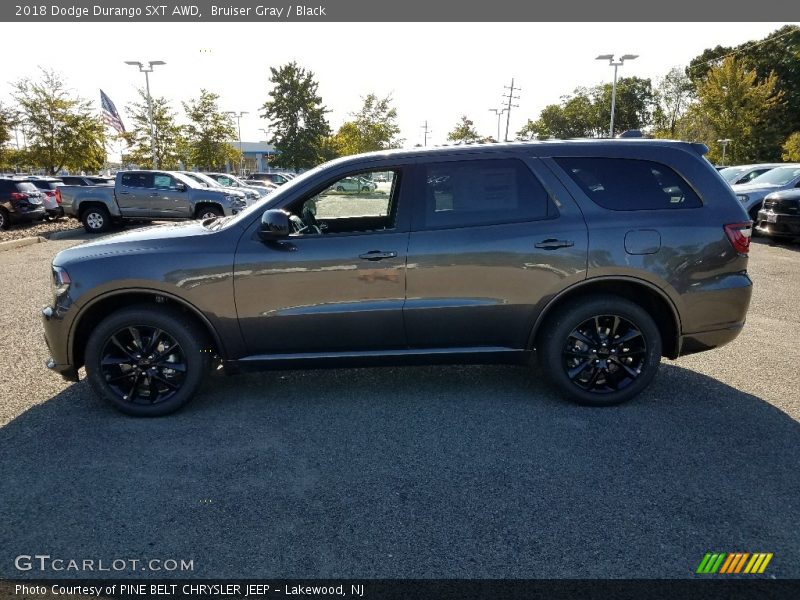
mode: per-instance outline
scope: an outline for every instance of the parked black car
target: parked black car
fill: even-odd
[[[182,407],[196,392],[214,361],[230,373],[257,368],[300,368],[339,365],[500,362],[527,364],[535,351],[545,373],[564,395],[584,404],[603,405],[626,401],[642,391],[655,376],[661,356],[674,357],[715,348],[735,339],[744,323],[753,285],[746,272],[751,222],[735,195],[704,158],[704,145],[660,140],[602,140],[478,145],[369,154],[339,159],[305,173],[238,215],[124,233],[62,251],[53,261],[54,301],[42,314],[51,357],[47,366],[74,381],[82,365],[94,390],[123,412],[143,416],[163,415]],[[338,191],[342,179],[387,174],[380,187],[349,193]]]
[[[800,190],[795,189],[777,192],[767,195],[764,200],[761,208],[758,213],[756,224],[756,230],[761,234],[769,237],[784,238],[800,237]]]
[[[46,213],[43,203],[43,194],[33,183],[11,177],[1,177],[0,182],[0,229],[6,229],[12,224],[26,221],[45,219]]]

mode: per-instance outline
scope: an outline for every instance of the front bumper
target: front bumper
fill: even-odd
[[[45,342],[52,356],[44,363],[47,368],[59,374],[66,380],[75,382],[79,380],[77,368],[69,362],[67,335],[66,327],[59,308],[48,306],[42,309],[42,316]]]
[[[800,237],[800,215],[791,215],[776,213],[770,210],[759,210],[755,227],[757,232],[769,236],[794,237]]]

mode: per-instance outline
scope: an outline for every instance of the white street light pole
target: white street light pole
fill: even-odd
[[[154,169],[158,169],[158,159],[156,149],[156,134],[153,116],[152,102],[149,83],[149,73],[153,72],[155,66],[163,65],[167,64],[163,61],[158,60],[156,61],[148,61],[146,68],[143,63],[139,61],[124,61],[126,64],[138,67],[140,72],[145,73],[146,87],[146,92],[148,108],[148,114],[151,138],[151,149]]]
[[[235,117],[237,121],[238,132],[238,136],[240,155],[240,166],[239,175],[242,176],[244,172],[243,163],[243,155],[242,144],[241,131],[240,120],[242,116],[249,114],[247,111],[241,111],[237,113],[236,111],[226,111],[226,113]]]
[[[609,60],[609,65],[614,67],[614,74],[612,88],[612,95],[611,112],[609,134],[609,138],[614,138],[614,133],[615,110],[616,98],[617,70],[620,65],[621,67],[626,60],[633,60],[639,57],[636,55],[627,54],[620,57],[618,61],[615,62],[613,54],[597,55],[596,60]]]
[[[719,139],[716,141],[722,145],[722,153],[721,166],[725,166],[726,158],[725,160],[726,155],[726,151],[727,145],[733,140],[725,138],[727,139]]]
[[[500,142],[500,124],[501,116],[509,109],[505,107],[501,109],[489,109],[490,112],[494,112],[497,116],[497,142]]]

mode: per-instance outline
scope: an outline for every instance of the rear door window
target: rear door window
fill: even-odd
[[[702,200],[684,179],[668,166],[653,161],[634,159],[571,157],[554,158],[554,160],[572,179],[592,201],[606,209],[622,211],[637,210],[653,210],[683,208],[696,208],[702,206]]]
[[[426,228],[450,228],[526,221],[547,218],[549,210],[555,216],[546,191],[530,170],[522,161],[515,159],[479,159],[428,164],[422,166],[424,196],[425,204],[422,226]]]
[[[153,177],[151,173],[139,173],[133,172],[123,174],[121,180],[121,185],[133,188],[148,188],[152,187]]]

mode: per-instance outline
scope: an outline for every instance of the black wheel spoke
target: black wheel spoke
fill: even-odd
[[[138,352],[144,352],[144,347],[139,329],[136,327],[128,327],[128,330],[131,335],[135,347]]]
[[[590,363],[590,360],[587,359],[582,362],[576,366],[567,370],[568,377],[572,380],[575,380],[587,367]]]
[[[138,395],[138,389],[140,378],[140,373],[136,372],[132,386],[129,392],[125,395],[124,399],[128,400],[130,402],[134,401]]]
[[[641,332],[634,328],[628,331],[619,338],[614,341],[615,345],[619,345],[641,336]]]
[[[570,337],[574,338],[578,340],[591,347],[596,344],[595,340],[588,337],[577,329],[570,333]]]
[[[101,360],[101,365],[106,366],[111,366],[130,365],[136,362],[130,356],[122,357],[118,357],[106,356]]]
[[[171,389],[175,390],[179,389],[179,386],[171,382],[160,375],[156,374],[152,374],[151,378],[165,385]]]
[[[134,361],[136,360],[134,354],[127,349],[117,338],[114,334],[110,339],[111,343],[112,343],[119,349],[129,358]]]
[[[187,366],[185,363],[169,362],[165,359],[155,364],[161,369],[166,368],[181,372],[185,372],[187,370]]]
[[[146,348],[144,351],[148,355],[153,353],[157,349],[158,341],[163,332],[161,329],[155,328],[150,338]]]
[[[128,380],[132,377],[136,375],[135,371],[132,370],[121,374],[117,376],[106,379],[106,383],[111,384],[120,381]]]
[[[627,372],[628,375],[633,378],[635,378],[640,374],[636,370],[630,367],[630,366],[619,360],[614,360],[614,363],[618,365]]]

